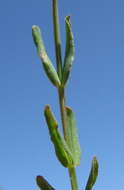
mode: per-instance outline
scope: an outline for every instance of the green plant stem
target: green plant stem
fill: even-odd
[[[56,62],[58,75],[61,81],[62,77],[62,65],[61,50],[61,46],[60,33],[59,24],[58,7],[58,1],[56,0],[52,0],[53,2],[52,11],[53,9],[53,18],[54,34],[55,46],[56,58]],[[64,89],[63,87],[59,87],[58,90],[59,99],[60,109],[62,124],[64,137],[67,142],[68,137],[66,121],[66,117],[65,102]],[[75,168],[69,168],[68,170],[71,184],[72,190],[78,190],[78,187],[76,173]]]
[[[64,89],[65,88],[60,88],[59,91],[59,99],[60,105],[61,117],[63,129],[64,137],[66,141],[68,140],[68,136],[66,124],[66,119],[65,104]],[[72,190],[78,190],[78,186],[77,181],[76,172],[75,168],[69,168],[68,170],[70,179],[71,185]]]
[[[72,190],[78,190],[78,186],[77,181],[76,172],[75,168],[70,168],[68,169],[71,183],[71,186]]]
[[[60,81],[62,77],[62,65],[61,50],[61,46],[60,31],[59,25],[59,21],[58,17],[59,19],[58,12],[58,1],[56,0],[52,0],[53,6],[52,4],[53,16],[53,20],[54,32],[55,48],[56,55],[57,71],[58,74]]]
[[[61,118],[63,130],[64,137],[67,142],[68,137],[66,123],[66,117],[65,104],[64,89],[65,88],[61,87],[58,89],[59,100],[60,108]]]

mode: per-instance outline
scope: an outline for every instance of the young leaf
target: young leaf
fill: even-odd
[[[67,132],[68,134],[67,143],[72,153],[74,161],[74,165],[76,166],[80,164],[81,153],[80,146],[78,140],[77,128],[76,127],[76,122],[74,114],[71,108],[67,107],[66,106],[66,110],[67,124]]]
[[[35,44],[38,52],[38,54],[40,57],[42,61],[43,67],[48,77],[53,84],[57,87],[61,86],[60,85],[60,81],[57,73],[48,56],[45,49],[43,41],[41,35],[40,28],[37,26],[33,26],[32,29],[32,34],[34,41]]]
[[[55,118],[54,117],[52,112],[51,111],[49,106],[47,105],[45,108],[44,114],[45,116],[48,127],[52,142],[53,142],[55,150],[56,155],[58,159],[64,167],[70,168],[74,166],[73,155],[72,157],[71,151],[70,151],[68,146],[65,141],[64,138],[62,138],[57,128],[58,128],[58,125]]]
[[[98,174],[98,169],[99,167],[98,162],[95,156],[92,161],[92,164],[90,173],[87,183],[85,190],[92,190],[92,188],[96,181]]]
[[[40,189],[41,190],[56,190],[46,181],[48,180],[45,180],[43,176],[37,176],[36,178],[36,182],[38,186]]]
[[[74,42],[72,30],[70,20],[70,16],[66,16],[65,20],[66,28],[66,48],[65,53],[64,64],[63,69],[62,80],[62,84],[64,87],[69,77],[70,72],[72,65],[72,63],[74,59]]]

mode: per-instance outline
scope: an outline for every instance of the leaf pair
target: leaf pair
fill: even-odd
[[[80,147],[78,141],[77,133],[76,129],[75,120],[74,114],[70,108],[66,107],[67,118],[67,132],[68,134],[67,143],[64,139],[60,134],[58,130],[58,125],[56,120],[51,111],[49,106],[47,105],[45,108],[44,114],[45,116],[48,127],[52,142],[53,142],[56,154],[58,159],[64,167],[68,167],[69,168],[74,167],[78,165],[79,165],[80,161],[81,154]]]
[[[92,190],[94,184],[95,184],[98,174],[98,169],[99,167],[98,162],[95,156],[92,161],[92,164],[90,173],[87,183],[85,190]],[[37,184],[41,190],[56,190],[43,178],[45,177],[39,176],[37,176],[36,180]]]
[[[70,22],[70,18],[68,15],[65,19],[66,29],[66,48],[65,53],[64,64],[62,70],[62,81],[60,81],[60,80],[56,71],[56,70],[51,62],[51,61],[48,56],[46,51],[45,48],[42,38],[41,34],[40,29],[39,27],[34,25],[32,28],[32,33],[33,39],[37,49],[39,57],[40,57],[42,61],[43,67],[48,77],[53,84],[54,85],[57,87],[61,86],[59,85],[65,86],[66,83],[69,77],[70,71],[74,57],[74,43],[72,31]]]

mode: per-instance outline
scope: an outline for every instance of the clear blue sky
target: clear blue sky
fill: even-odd
[[[0,85],[1,89],[0,94],[0,190],[33,190],[38,189],[35,183],[35,175],[42,175],[58,190],[70,190],[70,185],[67,170],[59,164],[54,154],[54,150],[49,138],[48,132],[43,115],[43,111],[45,104],[50,104],[58,120],[60,120],[58,107],[57,103],[58,99],[56,90],[47,79],[44,73],[33,42],[31,32],[31,27],[35,24],[41,27],[45,44],[49,55],[55,64],[52,21],[51,14],[51,0],[23,0],[19,1],[13,0],[5,0],[1,1],[0,12],[0,21],[1,25],[0,34]],[[72,107],[75,111],[76,115],[81,147],[82,147],[82,156],[81,165],[77,169],[79,185],[79,190],[83,190],[88,176],[93,155],[97,155],[100,165],[99,177],[93,190],[115,190],[124,189],[124,105],[124,0],[94,0],[85,1],[80,0],[74,1],[68,0],[59,0],[59,6],[62,42],[65,44],[65,35],[64,16],[71,15],[72,24],[75,38],[75,60],[69,84],[66,92],[68,105]],[[65,45],[61,47],[64,55],[64,49]]]

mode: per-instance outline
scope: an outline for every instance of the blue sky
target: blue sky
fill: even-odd
[[[41,27],[44,40],[48,53],[55,64],[52,21],[51,14],[51,0],[23,0],[19,1],[11,0],[5,0],[1,2],[0,11],[0,21],[1,25],[0,36],[0,84],[1,88],[0,97],[0,190],[33,190],[38,189],[35,183],[35,175],[43,175],[56,189],[71,189],[69,184],[67,170],[59,164],[54,154],[54,150],[49,138],[48,132],[43,115],[43,111],[45,104],[50,104],[58,120],[60,121],[58,99],[56,90],[48,80],[44,73],[33,42],[31,32],[31,27],[35,24]],[[85,1],[79,0],[75,1],[59,0],[59,7],[61,30],[63,55],[65,46],[65,35],[64,16],[71,15],[73,29],[75,40],[75,58],[70,81],[68,85],[66,93],[68,105],[72,107],[76,114],[80,142],[82,149],[82,156],[81,165],[77,168],[77,172],[79,184],[79,190],[84,189],[86,183],[90,168],[92,158],[95,154],[98,158],[100,165],[99,177],[93,190],[103,190],[108,189],[112,190],[123,189],[124,187],[123,173],[124,169],[124,71],[124,13],[123,9],[124,5],[124,1],[120,0],[104,0],[100,1],[96,0],[91,0]]]

